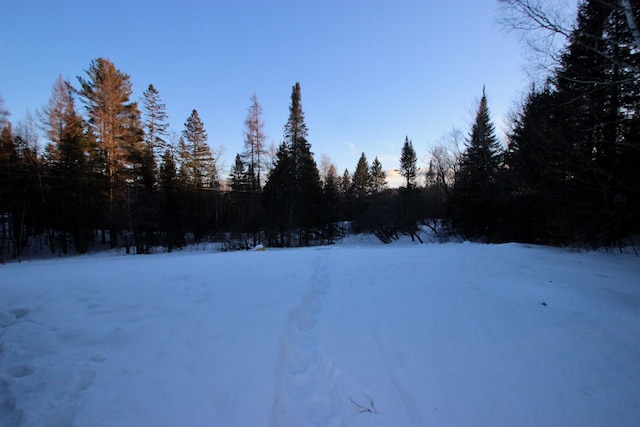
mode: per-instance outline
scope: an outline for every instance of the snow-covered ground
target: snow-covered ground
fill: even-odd
[[[593,252],[578,253],[560,249],[517,245],[436,244],[422,245],[401,242],[390,245],[367,243],[314,248],[227,253],[187,252],[146,256],[79,257],[0,266],[0,426],[586,426],[640,426],[640,262],[637,256]]]

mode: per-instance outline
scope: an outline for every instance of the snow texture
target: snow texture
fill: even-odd
[[[1,427],[34,426],[425,426],[546,426],[640,426],[640,263],[637,256],[591,252],[584,253],[514,244],[498,245],[453,244],[417,245],[407,242],[385,245],[362,242],[318,248],[215,253],[177,253],[147,256],[80,257],[0,266],[0,423]]]

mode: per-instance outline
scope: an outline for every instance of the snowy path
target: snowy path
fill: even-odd
[[[326,426],[519,425],[640,426],[640,265],[637,256],[583,253],[519,245],[367,245],[217,254],[187,252],[144,257],[88,257],[0,266],[0,427],[82,427],[254,425],[289,426]]]
[[[335,417],[340,414],[339,407],[340,403],[339,377],[340,373],[333,365],[323,346],[320,323],[325,310],[326,297],[331,285],[331,280],[328,267],[328,251],[322,251],[312,264],[313,272],[308,289],[297,306],[289,314],[284,335],[281,339],[278,361],[276,391],[272,413],[272,426],[326,426],[343,424]]]

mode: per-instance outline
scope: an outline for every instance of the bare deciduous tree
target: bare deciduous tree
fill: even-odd
[[[576,1],[524,0],[498,0],[502,11],[501,23],[505,28],[518,34],[530,49],[532,56],[531,66],[534,72],[541,69],[546,72],[541,78],[546,78],[549,71],[560,63],[563,47],[570,41],[576,42],[574,35],[575,25]],[[632,37],[635,51],[640,51],[640,31],[635,17],[637,13],[632,4],[631,0],[598,0],[606,7],[625,16],[627,25]],[[597,51],[596,53],[605,59],[614,62],[618,62],[619,58],[612,57],[607,51]],[[636,73],[640,72],[636,64],[622,63],[618,64],[633,69]],[[601,38],[602,36],[594,34],[590,38]],[[583,46],[594,51],[593,45]]]
[[[252,101],[245,124],[245,157],[248,159],[249,173],[255,177],[255,182],[251,184],[254,185],[256,190],[261,188],[262,184],[262,170],[265,166],[263,160],[265,153],[264,142],[265,144],[264,124],[262,117],[262,108],[259,103],[255,92],[251,99]]]

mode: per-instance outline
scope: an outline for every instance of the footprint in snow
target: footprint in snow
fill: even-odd
[[[89,370],[83,370],[76,374],[74,379],[70,385],[69,392],[70,396],[73,397],[90,387],[94,380],[96,376],[95,371]]]
[[[34,368],[28,365],[19,365],[6,369],[5,373],[9,376],[15,378],[22,378],[33,374],[34,372]]]
[[[14,315],[16,319],[20,319],[26,316],[31,311],[27,308],[17,308],[19,309],[14,309],[9,311]]]
[[[20,308],[7,311],[0,311],[0,328],[9,326],[15,323],[20,319],[27,315],[29,313],[29,309],[25,308]]]
[[[0,311],[0,328],[6,327],[11,325],[14,324],[17,320],[16,316],[10,312],[2,311]]]
[[[106,361],[106,357],[103,353],[99,353],[99,352],[91,355],[89,358],[90,361],[96,363],[101,363],[105,361]]]

